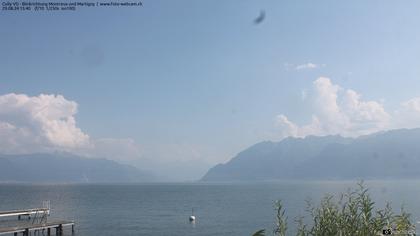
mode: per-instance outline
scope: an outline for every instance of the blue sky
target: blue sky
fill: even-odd
[[[263,140],[278,140],[282,139],[276,119],[282,113],[299,126],[310,123],[317,107],[310,104],[305,94],[318,87],[313,83],[321,77],[327,77],[332,85],[356,91],[364,101],[375,101],[391,115],[400,110],[401,104],[420,95],[420,28],[419,1],[209,1],[145,1],[142,8],[85,8],[72,12],[0,12],[0,95],[15,93],[35,97],[42,93],[62,95],[66,100],[76,102],[79,110],[75,115],[77,126],[92,139],[132,139],[140,151],[137,161],[130,161],[143,169],[158,169],[160,175],[170,175],[177,179],[196,179],[212,164],[226,161],[244,148]],[[308,134],[334,134],[342,131],[325,131],[317,133],[305,131],[287,134],[297,136]],[[266,11],[266,18],[259,26],[252,23],[262,9]],[[353,133],[347,130],[341,134],[355,135],[380,130],[376,128]],[[299,65],[311,63],[317,68],[296,69]],[[175,164],[187,163],[188,170],[182,170]],[[385,125],[380,128],[394,128],[398,125]]]

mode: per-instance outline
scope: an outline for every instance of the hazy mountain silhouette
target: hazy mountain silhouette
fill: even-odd
[[[0,182],[32,182],[61,183],[94,183],[107,182],[111,183],[122,182],[132,182],[153,181],[153,177],[150,174],[140,171],[134,167],[120,164],[114,161],[103,159],[86,158],[70,154],[62,153],[54,154],[36,154],[14,155],[0,155]]]
[[[340,136],[325,136],[321,137],[311,136],[304,138],[287,138],[279,142],[265,142],[259,143],[243,151],[225,164],[220,164],[210,169],[201,181],[250,181],[284,179],[352,179],[361,178],[365,179],[386,178],[420,178],[420,129],[400,129],[354,138],[344,138]]]

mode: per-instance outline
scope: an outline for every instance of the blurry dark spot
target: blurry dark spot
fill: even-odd
[[[261,10],[259,15],[255,20],[254,18],[254,23],[257,24],[259,24],[263,22],[265,18],[265,11],[263,10]]]

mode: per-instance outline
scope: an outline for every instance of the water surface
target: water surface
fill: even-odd
[[[335,194],[356,186],[355,181],[307,181],[285,182],[280,182],[240,184],[236,183],[216,184],[165,184],[95,185],[24,185],[4,184],[0,185],[0,210],[6,210],[38,207],[42,206],[42,201],[50,199],[52,208],[51,219],[64,219],[76,221],[76,235],[163,235],[179,236],[230,235],[250,235],[257,230],[265,228],[269,231],[273,230],[275,213],[273,207],[274,202],[280,198],[284,204],[291,225],[296,216],[305,214],[305,199],[311,199],[315,202],[328,193]],[[412,213],[415,221],[420,220],[420,181],[369,181],[365,183],[371,190],[372,195],[378,206],[382,206],[389,200],[397,211],[403,203],[408,211]],[[194,206],[197,222],[192,224],[187,220]],[[65,233],[69,234],[70,230],[66,228]],[[288,227],[293,229],[293,224]]]

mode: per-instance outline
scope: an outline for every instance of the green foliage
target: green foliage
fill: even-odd
[[[265,230],[263,229],[261,230],[260,230],[254,233],[252,236],[265,236]]]
[[[374,201],[371,198],[366,187],[361,181],[355,191],[349,190],[344,194],[341,194],[337,202],[333,196],[328,195],[323,198],[318,206],[313,206],[309,201],[307,208],[309,214],[308,219],[309,225],[305,224],[305,217],[301,217],[296,220],[297,226],[297,236],[365,236],[382,235],[382,229],[392,229],[393,233],[399,232],[399,235],[410,235],[408,232],[416,230],[411,220],[411,215],[402,208],[400,214],[396,215],[392,210],[389,202],[384,209],[376,210]],[[287,229],[287,218],[281,202],[277,201],[275,205],[276,213],[276,227],[274,231],[274,235],[279,236],[285,236]],[[264,235],[264,231],[263,234],[256,235]]]
[[[287,217],[285,217],[285,211],[283,208],[281,201],[277,201],[275,204],[275,208],[277,213],[276,216],[276,227],[274,231],[274,234],[277,236],[284,236],[286,235],[287,227]]]
[[[303,222],[304,217],[303,219],[303,217],[299,217],[296,221],[296,222],[298,226],[297,230],[297,234],[295,235],[300,236],[305,236],[307,235],[306,231],[307,233],[307,227]]]
[[[397,231],[405,231],[414,230],[415,228],[410,219],[411,218],[411,214],[407,213],[402,206],[401,211],[401,213],[400,214],[395,216],[394,219],[395,227]]]

